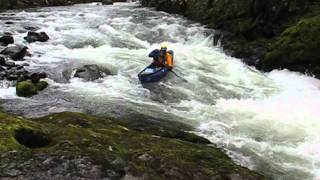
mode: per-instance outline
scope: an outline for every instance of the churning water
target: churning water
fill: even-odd
[[[66,7],[55,7],[26,10],[22,12],[12,11],[0,14],[0,32],[12,32],[17,42],[28,45],[33,56],[25,59],[30,65],[27,69],[35,71],[46,71],[49,75],[50,88],[29,99],[15,97],[15,88],[6,88],[6,82],[1,82],[0,95],[4,107],[11,112],[29,117],[64,111],[77,111],[109,115],[122,118],[138,115],[184,122],[196,127],[198,133],[225,149],[235,161],[274,179],[320,179],[320,110],[320,81],[304,75],[288,71],[274,71],[270,73],[262,73],[244,64],[238,59],[229,57],[218,47],[214,47],[212,38],[214,31],[207,29],[199,24],[187,20],[182,17],[154,11],[146,8],[141,8],[135,3],[120,3],[113,6],[103,6],[95,4],[84,4]],[[168,42],[169,48],[175,51],[176,73],[184,78],[184,81],[173,75],[166,80],[152,87],[144,88],[138,81],[137,74],[152,61],[146,55],[164,41]],[[118,73],[114,76],[108,76],[93,82],[86,82],[80,79],[69,77],[73,69],[84,64],[98,64]],[[31,28],[47,32],[51,39],[45,43],[26,44],[23,40],[27,30]],[[6,25],[5,21],[12,21],[14,25]]]

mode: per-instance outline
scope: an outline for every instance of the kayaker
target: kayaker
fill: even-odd
[[[161,46],[160,50],[158,49],[153,50],[149,55],[149,57],[153,57],[153,65],[156,67],[166,67],[171,70],[172,68],[173,70],[173,51],[171,54],[168,50],[167,52],[167,45],[163,43]]]

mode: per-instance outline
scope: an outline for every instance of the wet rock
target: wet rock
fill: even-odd
[[[7,75],[7,78],[6,79],[10,81],[15,81],[19,79],[19,75],[15,74],[11,74]]]
[[[2,36],[0,39],[0,45],[6,46],[10,44],[13,44],[14,42],[14,41],[13,37],[9,35],[4,35],[6,36]]]
[[[105,5],[112,5],[113,4],[113,0],[102,0],[102,4]]]
[[[31,32],[28,32],[27,36],[23,38],[26,40],[26,41],[30,43],[38,41],[41,42],[45,42],[49,40],[50,39],[48,35],[44,32],[36,33],[38,32],[29,31]]]
[[[40,92],[48,87],[48,83],[44,81],[40,81],[36,83],[33,83],[26,74],[22,74],[24,75],[20,75],[17,79],[16,92],[18,96],[25,97],[30,97],[37,94],[39,90]]]
[[[10,46],[1,51],[0,54],[2,54],[8,56],[14,60],[23,60],[23,59],[27,53],[28,47],[21,45],[13,45],[15,46]]]
[[[91,81],[96,80],[100,78],[102,78],[107,75],[113,75],[113,74],[110,70],[106,68],[100,67],[97,65],[84,65],[83,67],[76,69],[74,76],[75,77],[81,78],[87,81]]]
[[[7,63],[6,62],[5,58],[0,56],[0,65],[3,66]]]
[[[47,88],[49,84],[45,81],[41,81],[36,84],[38,91],[41,91]]]
[[[145,162],[149,161],[153,159],[152,156],[151,157],[150,155],[146,153],[142,155],[137,158],[140,159],[140,160]]]
[[[40,78],[39,73],[32,73],[30,76],[30,80],[35,84],[39,82],[40,80]]]
[[[33,73],[29,75],[28,74],[28,79],[30,79],[34,84],[35,82],[35,84],[39,82],[41,78],[42,79],[47,78],[47,74],[44,72],[36,72],[38,73]]]
[[[7,171],[4,173],[10,177],[16,177],[22,174],[22,172],[18,170],[14,169],[11,169]]]
[[[23,82],[18,82],[16,86],[16,92],[18,96],[23,97],[30,97],[37,94],[38,92],[38,90],[35,84],[34,84],[30,81],[21,81]]]
[[[6,75],[5,71],[1,71],[1,67],[0,70],[0,80],[4,80]]]
[[[4,66],[11,67],[15,67],[17,65],[13,62],[7,61]]]
[[[40,79],[43,79],[47,78],[47,73],[43,72],[40,72],[39,74],[38,72]]]

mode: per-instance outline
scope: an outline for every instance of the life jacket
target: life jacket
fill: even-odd
[[[153,50],[149,55],[149,57],[153,57],[154,59],[154,60],[153,64],[159,67],[164,67],[164,65],[166,65],[172,68],[173,68],[173,66],[174,52],[171,50],[167,51],[164,57],[160,57],[160,52],[157,48],[156,50]]]
[[[160,57],[160,55],[157,62],[156,60],[156,65],[160,65],[162,68],[165,64],[166,65],[172,68],[173,68],[173,51],[168,52],[170,51],[166,52],[165,56],[164,57]]]

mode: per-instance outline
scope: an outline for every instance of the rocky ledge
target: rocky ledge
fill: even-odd
[[[138,121],[120,120],[77,113],[66,112],[35,119],[26,119],[5,113],[0,111],[0,179],[235,179],[239,180],[246,179],[265,179],[262,176],[237,165],[219,149],[209,144],[208,140],[187,132],[193,130],[188,126],[173,122],[161,122],[154,120],[142,119]]]
[[[274,69],[282,69],[286,68],[292,70],[310,74],[320,78],[320,1],[318,0],[252,0],[141,0],[141,5],[156,7],[157,10],[181,14],[191,19],[207,24],[211,28],[218,30],[215,37],[215,44],[219,38],[226,52],[235,57],[240,58],[246,63],[254,66],[263,71],[270,71]]]

